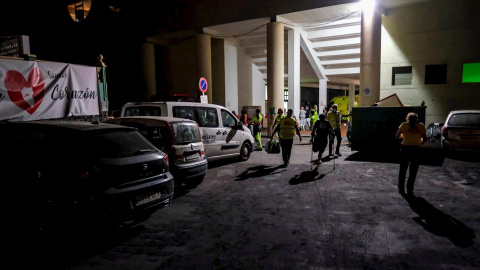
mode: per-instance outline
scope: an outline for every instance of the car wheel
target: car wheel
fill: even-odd
[[[252,147],[251,146],[248,142],[244,142],[241,147],[240,152],[240,159],[243,161],[247,161],[249,159]]]

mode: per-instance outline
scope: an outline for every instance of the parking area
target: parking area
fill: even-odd
[[[416,199],[406,199],[399,194],[396,187],[398,168],[394,156],[366,155],[350,151],[344,144],[341,148],[342,156],[335,160],[327,160],[316,170],[309,165],[311,144],[295,141],[290,165],[283,169],[281,155],[255,151],[247,162],[220,161],[211,163],[205,181],[195,188],[177,188],[171,205],[154,213],[150,218],[130,228],[98,234],[80,242],[70,243],[73,247],[61,249],[40,258],[48,266],[54,265],[74,269],[459,269],[478,269],[480,265],[478,231],[480,227],[480,189],[478,160],[458,158],[435,158],[420,166],[415,187]],[[431,146],[430,155],[442,154],[435,146]]]

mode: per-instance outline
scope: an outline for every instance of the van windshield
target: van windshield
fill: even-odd
[[[125,115],[123,116],[161,116],[161,108],[157,106],[137,106],[133,107],[127,107],[125,110]]]
[[[199,130],[199,129],[196,123],[188,122],[172,122],[171,126],[173,130],[174,138],[174,143],[178,145],[201,142],[201,136]]]

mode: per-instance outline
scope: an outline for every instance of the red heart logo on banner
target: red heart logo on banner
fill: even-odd
[[[4,81],[5,87],[7,88],[8,94],[12,102],[19,107],[31,114],[35,112],[42,102],[44,97],[44,89],[45,83],[44,78],[42,74],[36,66],[30,72],[28,76],[28,80],[25,79],[22,74],[15,70],[11,70],[6,73]],[[32,88],[33,92],[33,98],[34,102],[33,106],[26,102],[21,92],[24,87]]]

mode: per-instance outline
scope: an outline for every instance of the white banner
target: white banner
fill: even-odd
[[[99,115],[98,87],[96,67],[83,66],[63,63],[49,62],[42,62],[0,59],[0,120],[6,120],[23,121],[58,118],[70,116],[82,116]]]

